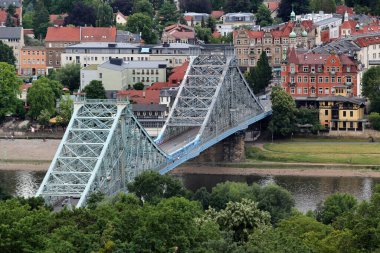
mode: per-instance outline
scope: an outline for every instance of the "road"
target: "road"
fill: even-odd
[[[161,149],[168,154],[171,154],[183,147],[195,139],[200,129],[199,127],[196,127],[179,135],[160,145]]]

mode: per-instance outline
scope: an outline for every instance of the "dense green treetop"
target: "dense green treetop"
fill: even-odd
[[[8,63],[9,64],[15,66],[16,59],[13,52],[12,48],[5,44],[1,41],[0,42],[0,62]]]
[[[362,81],[363,85],[363,92],[362,90],[363,95],[367,97],[371,100],[378,98],[380,98],[380,66],[370,68],[364,73]]]
[[[272,25],[273,21],[273,19],[271,16],[271,12],[266,5],[262,4],[258,7],[258,10],[256,16],[256,23],[260,25],[261,26],[267,26]]]
[[[17,96],[20,93],[19,88],[22,82],[17,78],[14,66],[4,62],[0,62],[0,121],[6,115],[15,113],[17,108],[18,100]],[[1,41],[0,46],[1,48]]]
[[[102,81],[94,80],[92,80],[83,90],[86,94],[86,98],[91,99],[106,99],[106,94]]]
[[[59,69],[49,74],[49,78],[58,81],[64,85],[64,87],[66,87],[73,91],[78,89],[80,84],[80,64],[71,63],[63,66]]]
[[[155,44],[157,41],[157,36],[154,30],[152,30],[153,24],[153,22],[152,18],[142,13],[136,13],[130,16],[129,16],[127,25],[126,29],[131,32],[134,33],[140,34],[141,33],[142,38],[145,42],[147,44]]]
[[[310,13],[310,7],[309,0],[281,0],[279,7],[278,13],[278,17],[282,19],[284,21],[289,21],[292,10],[294,10],[295,14],[298,15],[303,14]]]

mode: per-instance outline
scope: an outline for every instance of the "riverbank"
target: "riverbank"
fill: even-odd
[[[279,168],[247,168],[225,167],[199,166],[181,166],[173,170],[171,173],[175,175],[242,175],[254,175],[265,176],[269,175],[274,176],[296,176],[319,177],[361,177],[380,178],[380,172],[367,169],[334,169],[330,168],[308,169],[299,169],[291,168],[293,169]]]

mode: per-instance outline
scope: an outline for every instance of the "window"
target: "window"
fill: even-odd
[[[302,89],[301,88],[297,88],[297,94],[302,94]]]
[[[335,83],[335,77],[331,77],[331,83]]]
[[[347,66],[347,72],[350,72],[351,68],[350,70],[350,66]],[[376,57],[375,56],[375,58],[376,58]]]
[[[295,88],[293,86],[291,89],[291,94],[294,94],[295,92]]]
[[[102,78],[102,73],[99,73],[99,78]]]
[[[308,77],[306,76],[304,76],[304,83],[308,83]]]
[[[298,76],[297,78],[297,82],[300,83],[301,83],[302,79],[301,76]]]
[[[304,88],[304,94],[308,94],[308,88]]]
[[[323,94],[323,88],[318,88],[318,94]]]
[[[329,83],[329,77],[325,77],[325,83]]]
[[[347,76],[346,78],[346,82],[351,83],[352,81],[351,76]]]
[[[295,83],[295,79],[293,75],[291,78],[291,83]]]
[[[237,44],[241,44],[241,41],[239,40],[237,40]]]
[[[331,63],[335,63],[335,59],[331,59]]]
[[[278,47],[275,48],[275,53],[280,53],[280,48]]]
[[[337,82],[340,83],[341,83],[341,77],[337,77]]]
[[[293,66],[291,66],[291,71],[290,69],[291,73],[295,73],[295,67]]]
[[[325,94],[329,94],[329,88],[325,88]]]
[[[318,83],[322,83],[323,81],[323,77],[318,77]]]
[[[311,72],[315,72],[315,67],[311,67]]]
[[[350,111],[350,117],[353,117],[353,111]]]
[[[343,117],[346,117],[346,111],[343,111]]]
[[[373,45],[373,49],[376,49],[376,45]]]
[[[308,66],[304,66],[303,68],[303,72],[308,72]]]
[[[329,115],[328,110],[325,110],[325,116],[328,116]]]
[[[310,81],[311,83],[315,83],[315,77],[313,75],[311,78],[310,76]]]
[[[311,89],[311,94],[315,94],[315,88],[313,86]]]

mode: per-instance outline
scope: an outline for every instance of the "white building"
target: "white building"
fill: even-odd
[[[16,70],[19,71],[21,67],[20,66],[21,62],[20,61],[21,48],[25,46],[24,41],[23,27],[0,27],[0,41],[7,45],[13,49],[13,53],[16,59],[15,66],[16,64]]]
[[[99,65],[113,58],[120,58],[127,62],[138,61],[166,61],[168,67],[176,67],[181,65],[188,60],[190,56],[199,54],[200,48],[199,46],[182,43],[163,44],[155,45],[144,45],[125,43],[88,42],[90,43],[84,43],[73,45],[66,47],[64,53],[61,54],[61,62],[62,66],[73,62],[81,65],[81,67],[86,67],[94,64]]]
[[[127,16],[126,16],[119,11],[118,11],[115,16],[116,24],[125,25],[126,25],[127,21]]]
[[[239,27],[244,26],[253,26],[256,24],[256,20],[254,14],[250,13],[228,13],[224,15],[221,18],[223,22],[222,24],[217,24],[216,27],[217,31],[223,35],[223,36],[227,36],[228,34],[233,32],[233,30]]]
[[[339,31],[341,30],[339,28],[342,23],[342,19],[337,17],[331,17],[326,19],[320,20],[314,23],[314,24],[316,31],[316,45],[321,45],[322,43],[321,35],[321,31],[325,30],[329,30],[329,39],[336,39],[340,37]]]
[[[209,14],[205,13],[200,13],[190,12],[188,13],[184,13],[184,18],[186,21],[188,26],[192,26],[201,25],[203,19],[204,24],[208,22]]]

